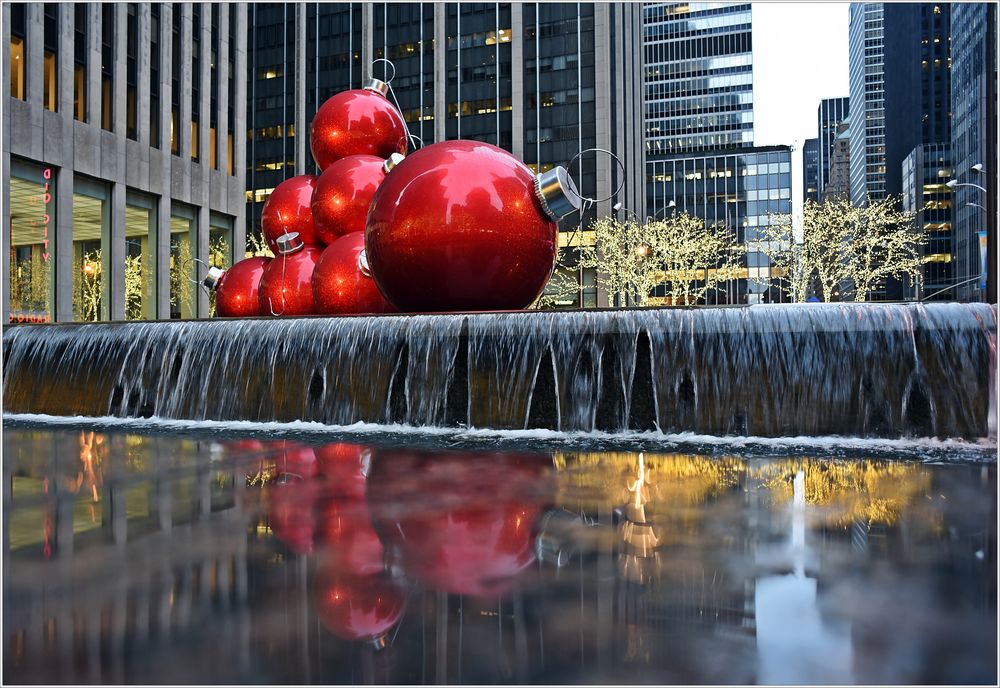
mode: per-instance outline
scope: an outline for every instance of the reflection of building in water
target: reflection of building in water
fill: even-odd
[[[216,649],[237,647],[241,655],[224,659],[247,664],[250,651],[250,626],[246,623],[248,515],[241,506],[242,481],[235,480],[231,465],[208,468],[203,443],[171,441],[168,452],[157,452],[158,440],[86,433],[34,433],[23,452],[5,450],[5,568],[4,582],[5,682],[16,676],[19,681],[126,683],[139,664],[136,655],[158,643],[161,649],[184,642],[195,629],[212,628],[239,640]],[[155,473],[137,469],[146,463],[158,465]],[[147,661],[160,661],[154,652]]]

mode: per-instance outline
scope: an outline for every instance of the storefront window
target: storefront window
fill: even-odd
[[[53,317],[53,276],[55,220],[55,170],[26,164],[19,161],[11,161],[9,247],[10,253],[9,316],[10,322],[50,322]]]
[[[110,225],[109,210],[106,190],[99,184],[76,177],[74,181],[73,210],[73,249],[72,276],[73,298],[72,304],[74,319],[82,321],[105,320],[109,318],[108,283],[106,277],[109,273],[108,229]]]
[[[210,219],[209,256],[209,265],[224,270],[229,268],[232,264],[232,257],[233,253],[232,246],[233,222],[232,218],[212,213]],[[209,316],[215,316],[215,290],[210,292],[209,303]]]
[[[147,320],[156,318],[156,230],[157,222],[155,201],[147,197],[129,193],[125,210],[125,236],[126,240],[125,261],[125,317],[129,320]]]
[[[174,319],[183,318],[194,318],[197,314],[196,294],[194,281],[196,277],[195,248],[197,244],[197,217],[192,209],[174,205],[170,222],[171,229],[170,282],[170,317]]]

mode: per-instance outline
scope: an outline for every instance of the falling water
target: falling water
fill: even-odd
[[[996,430],[989,417],[997,403],[989,371],[996,368],[996,310],[984,304],[809,304],[697,309],[236,320],[12,326],[4,331],[3,399],[5,412],[266,421],[308,420],[340,425],[361,421],[499,428],[538,427],[574,431],[659,429],[665,432],[766,436],[843,435],[874,437],[983,437]]]

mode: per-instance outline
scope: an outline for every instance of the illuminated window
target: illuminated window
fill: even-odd
[[[54,259],[52,238],[55,226],[55,174],[53,168],[43,168],[12,160],[9,185],[10,195],[9,252],[10,257],[9,290],[11,322],[50,322],[53,316],[53,271]]]
[[[102,113],[101,120],[103,129],[113,132],[113,115],[114,97],[112,75],[112,70],[114,59],[114,45],[116,32],[115,19],[116,8],[112,5],[106,3],[102,8],[102,28],[101,33],[102,39],[101,56]]]
[[[79,121],[85,122],[86,111],[85,76],[85,71],[83,65],[76,64],[74,72],[74,118]]]
[[[170,123],[170,132],[171,152],[176,155],[179,155],[179,138],[177,135],[177,122],[178,114],[176,109],[171,110]]]
[[[148,320],[156,318],[156,254],[157,206],[154,199],[144,196],[130,193],[125,205],[125,318],[129,320]]]
[[[211,266],[224,270],[232,265],[233,227],[233,218],[223,216],[213,212],[210,216],[209,252],[208,262]],[[210,293],[209,302],[209,316],[215,315],[215,290]]]
[[[76,176],[74,183],[72,229],[72,308],[74,320],[93,321],[109,319],[108,286],[110,282],[108,276],[111,269],[108,246],[110,226],[110,205],[107,201],[107,188],[97,183]]]
[[[199,157],[199,140],[198,131],[199,127],[197,121],[192,121],[190,129],[191,139],[191,156],[193,161],[198,161]]]
[[[234,173],[234,168],[233,164],[234,158],[234,139],[232,133],[227,134],[227,172],[231,177]]]
[[[45,51],[43,61],[43,107],[53,112],[57,111],[58,92],[57,89],[57,61],[56,56],[53,52]]]
[[[170,315],[172,319],[196,317],[197,309],[196,294],[192,280],[196,278],[195,248],[197,244],[198,224],[196,212],[192,209],[174,204],[170,220]]]
[[[26,100],[25,91],[24,64],[24,43],[23,39],[11,36],[11,70],[10,93],[11,97],[22,100]]]
[[[209,158],[209,166],[213,169],[218,169],[217,162],[217,151],[216,146],[217,140],[216,127],[210,127]]]

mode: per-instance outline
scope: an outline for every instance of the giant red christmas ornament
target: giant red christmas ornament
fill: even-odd
[[[328,494],[341,498],[354,499],[363,499],[365,495],[367,470],[370,459],[370,451],[361,445],[337,442],[315,448],[319,471],[326,480]]]
[[[371,275],[365,253],[365,238],[363,232],[356,232],[339,238],[324,249],[316,265],[312,278],[315,313],[326,314],[379,313],[396,311],[383,297]]]
[[[378,640],[391,629],[401,619],[404,609],[404,598],[388,574],[356,576],[343,573],[334,566],[322,565],[316,569],[314,584],[314,596],[317,614],[323,626],[339,637],[348,640]]]
[[[312,204],[313,221],[320,241],[328,245],[339,237],[355,232],[363,232],[368,211],[374,194],[388,172],[404,158],[401,154],[394,153],[386,160],[370,155],[354,155],[338,160],[325,169],[316,181]]]
[[[316,507],[321,491],[320,482],[313,480],[302,480],[288,476],[279,476],[279,482],[268,487],[269,518],[270,526],[276,537],[284,543],[296,554],[306,554],[312,552],[317,528]]]
[[[367,505],[363,497],[359,499],[331,498],[324,504],[320,525],[320,538],[324,546],[324,554],[337,568],[339,572],[355,575],[369,575],[382,571],[385,567],[383,546],[371,523]]]
[[[259,297],[259,287],[262,276],[269,259],[261,257],[251,257],[240,261],[224,271],[217,268],[210,268],[204,283],[207,288],[216,290],[216,314],[221,317],[245,317],[256,316],[260,314]]]
[[[277,239],[285,233],[297,232],[303,242],[308,245],[320,244],[314,225],[312,210],[312,200],[317,177],[313,175],[298,175],[279,183],[270,194],[262,210],[261,224],[264,237],[272,251],[278,255]]]
[[[278,237],[278,254],[266,267],[261,279],[259,291],[259,306],[261,315],[277,315],[281,316],[306,315],[314,313],[312,281],[312,273],[323,249],[315,246],[305,246],[295,232]]]
[[[557,247],[557,220],[580,206],[580,197],[563,167],[557,167],[536,177],[526,165],[504,150],[483,142],[459,140],[433,144],[411,154],[389,173],[373,198],[366,225],[367,256],[380,291],[402,312],[502,310],[525,308],[537,298],[553,271]]]
[[[545,475],[552,461],[545,455],[377,450],[373,455],[368,496],[377,531],[384,536],[386,546],[401,557],[403,569],[440,591],[477,596],[496,596],[508,590],[516,579],[535,559],[535,529],[537,519],[553,493]]]
[[[388,84],[377,79],[370,79],[365,88],[345,91],[332,96],[319,108],[312,122],[310,137],[311,151],[318,166],[322,171],[339,159],[355,155],[372,155],[386,160],[392,153],[405,154],[407,149],[407,127],[397,108],[385,97],[389,90]]]

